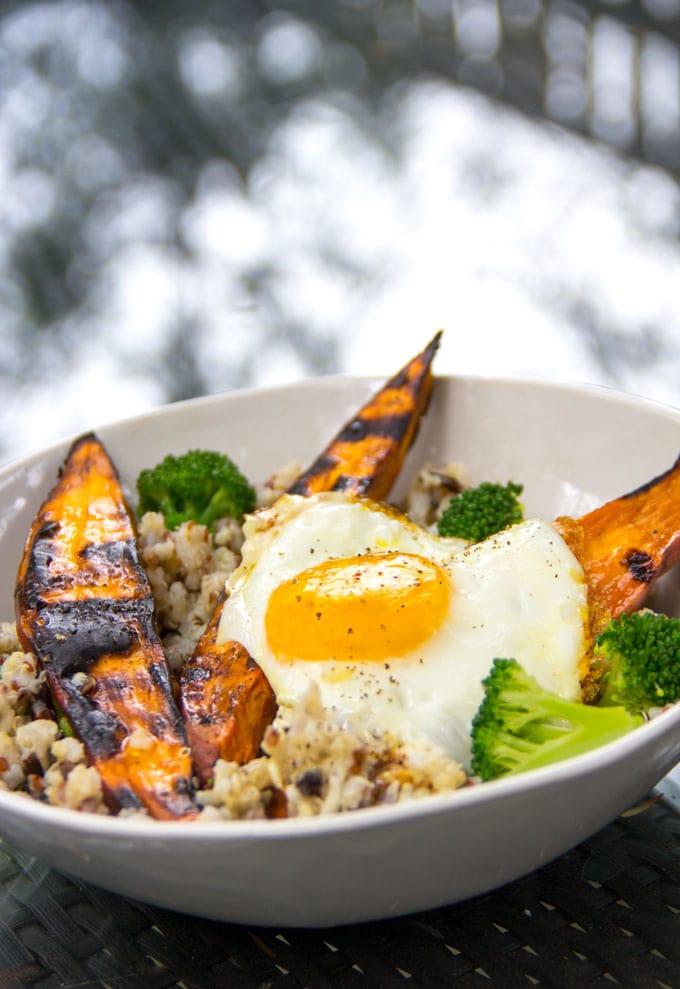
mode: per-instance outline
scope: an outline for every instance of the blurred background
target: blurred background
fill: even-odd
[[[680,0],[230,0],[226,3],[114,0],[2,1],[0,21],[0,461],[20,455],[63,435],[194,395],[336,373],[392,373],[442,326],[446,331],[436,370],[479,374],[516,373],[605,384],[680,406]]]

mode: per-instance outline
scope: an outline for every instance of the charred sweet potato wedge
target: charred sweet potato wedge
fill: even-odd
[[[216,758],[246,762],[257,754],[266,729],[276,714],[276,700],[266,677],[244,648],[237,642],[227,641],[218,645],[216,640],[223,601],[219,601],[216,611],[194,653],[184,666],[180,680],[180,703],[194,759],[195,770],[203,785],[211,778]],[[424,351],[406,365],[348,422],[319,458],[289,489],[290,494],[309,495],[323,491],[338,490],[379,499],[387,497],[416,434],[421,416],[427,407],[432,387],[431,365],[441,338],[439,332]]]
[[[318,458],[289,488],[290,494],[309,495],[324,491],[343,491],[380,500],[387,497],[417,432],[421,417],[428,405],[433,381],[431,365],[440,343],[442,333],[438,333],[423,352],[414,358],[380,389],[342,429]]]
[[[657,579],[680,559],[680,456],[671,468],[640,487],[576,519],[560,518],[556,520],[558,527],[582,565],[588,582],[592,619],[595,633],[610,619],[640,607]]]
[[[15,601],[18,634],[24,647],[34,653],[42,664],[53,696],[102,777],[106,798],[112,809],[143,807],[154,817],[165,819],[189,818],[198,813],[192,797],[190,754],[180,714],[172,696],[166,659],[155,629],[154,602],[146,575],[138,560],[134,529],[115,468],[101,442],[91,433],[74,442],[57,482],[35,517],[19,568]]]
[[[216,640],[224,599],[223,594],[207,627],[189,660],[184,664],[180,679],[180,704],[194,761],[194,769],[202,785],[207,785],[212,777],[214,764],[218,758],[243,764],[257,756],[264,732],[275,716],[277,708],[276,698],[265,675],[243,646],[233,640],[218,644]]]

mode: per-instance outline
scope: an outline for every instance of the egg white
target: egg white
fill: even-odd
[[[245,646],[266,674],[281,705],[301,701],[312,679],[317,682],[324,706],[376,735],[385,734],[411,747],[435,747],[469,767],[471,722],[483,696],[482,682],[496,657],[515,657],[544,687],[572,699],[580,696],[579,667],[585,651],[587,614],[586,586],[581,566],[552,525],[542,520],[526,520],[479,544],[438,537],[395,512],[366,500],[331,493],[308,497],[286,496],[246,521],[242,565],[231,575],[217,641],[235,639]],[[280,660],[272,653],[266,634],[265,617],[271,595],[281,583],[324,561],[394,551],[418,555],[436,563],[448,576],[452,592],[443,623],[407,656],[386,656],[384,661]]]

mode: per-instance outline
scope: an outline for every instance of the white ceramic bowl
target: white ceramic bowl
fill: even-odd
[[[553,767],[413,803],[315,819],[187,824],[118,820],[51,808],[19,794],[0,793],[0,831],[6,838],[63,871],[127,895],[182,911],[245,924],[323,926],[397,915],[449,903],[492,889],[540,866],[586,838],[648,792],[680,758],[680,706],[619,741]],[[415,464],[452,458],[467,465],[473,480],[523,481],[527,514],[576,514],[631,489],[669,467],[680,451],[680,412],[602,389],[555,386],[540,381],[437,378],[432,404],[396,490],[404,489]],[[383,382],[372,379],[323,379],[292,387],[228,394],[176,405],[98,430],[130,487],[139,471],[169,453],[200,446],[226,450],[255,481],[263,480],[278,466],[294,458],[307,466],[340,426]],[[0,616],[11,617],[14,576],[31,518],[52,483],[69,444],[65,441],[0,471]],[[665,576],[656,597],[666,610],[680,614],[680,573]]]

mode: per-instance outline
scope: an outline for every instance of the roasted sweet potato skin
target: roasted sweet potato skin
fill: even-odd
[[[595,633],[610,619],[637,609],[643,604],[655,581],[680,559],[680,456],[668,470],[627,494],[615,499],[576,519],[558,518],[556,524],[582,565],[588,582],[591,614]]]
[[[425,349],[390,379],[342,429],[315,462],[288,489],[291,494],[306,495],[333,490],[368,496],[378,500],[386,498],[395,481],[406,455],[416,435],[421,417],[427,408],[433,384],[431,365],[440,343],[442,333],[438,333]]]
[[[35,517],[19,569],[15,599],[17,628],[23,647],[35,653],[44,668],[51,692],[101,775],[108,803],[113,809],[143,807],[154,817],[165,819],[190,818],[198,813],[192,796],[190,755],[181,717],[172,697],[167,661],[156,632],[153,596],[137,554],[135,532],[116,470],[101,442],[91,433],[74,442],[56,484]]]
[[[185,665],[180,678],[180,703],[194,759],[195,771],[203,785],[211,778],[215,761],[220,758],[243,763],[257,755],[265,730],[276,714],[276,700],[265,675],[241,645],[232,641],[217,644],[216,640],[223,600],[221,600],[195,652]],[[333,489],[383,500],[389,492],[418,430],[420,419],[428,404],[432,387],[431,365],[440,341],[439,332],[425,349],[389,380],[341,431],[316,461],[289,489],[289,493],[305,495]],[[275,801],[278,815],[286,812]]]
[[[265,675],[243,646],[233,640],[217,644],[217,634],[224,600],[222,596],[208,625],[192,655],[183,667],[180,679],[180,704],[194,761],[194,769],[202,785],[207,785],[211,779],[215,762],[218,758],[243,764],[257,756],[264,733],[276,714],[277,706],[275,695]]]

